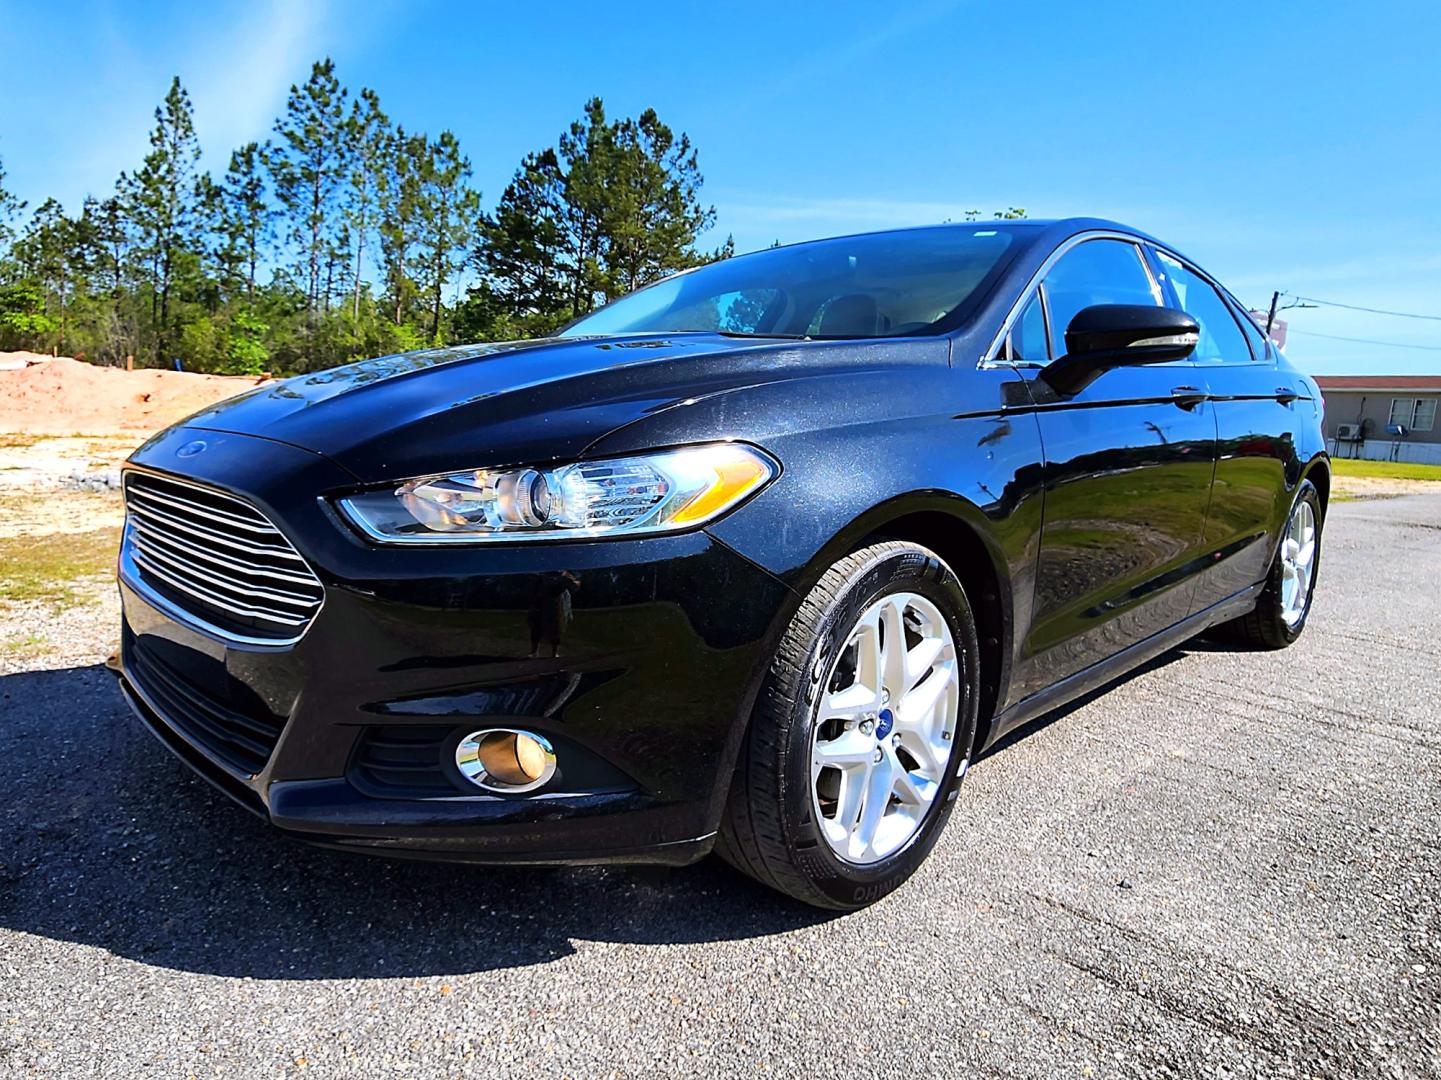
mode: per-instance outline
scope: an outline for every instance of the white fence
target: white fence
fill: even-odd
[[[1333,438],[1328,441],[1328,449],[1334,458],[1356,458],[1368,460],[1432,464],[1441,464],[1441,443],[1410,442],[1405,440],[1379,439],[1374,438],[1359,442],[1342,441]]]

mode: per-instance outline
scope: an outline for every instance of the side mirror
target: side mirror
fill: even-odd
[[[1192,317],[1179,310],[1147,305],[1116,305],[1102,304],[1084,308],[1074,316],[1065,333],[1067,353],[1041,370],[1040,375],[1060,396],[1073,396],[1110,368],[1168,362],[1190,356],[1199,340],[1199,326]]]

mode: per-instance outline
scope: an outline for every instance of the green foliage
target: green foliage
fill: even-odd
[[[59,328],[58,320],[44,312],[44,295],[37,286],[25,282],[0,286],[0,347],[8,349],[27,349],[38,352],[53,336]]]
[[[223,350],[223,332],[209,316],[202,315],[187,323],[181,330],[179,337],[179,351],[187,369],[205,372],[218,372]]]
[[[221,369],[224,373],[240,375],[259,375],[265,373],[269,355],[263,341],[269,326],[252,313],[242,309],[235,313],[230,322],[225,361]]]

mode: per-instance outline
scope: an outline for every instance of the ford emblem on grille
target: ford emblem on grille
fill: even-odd
[[[195,456],[204,451],[207,447],[207,443],[202,440],[194,440],[180,447],[176,452],[177,457],[188,458]]]

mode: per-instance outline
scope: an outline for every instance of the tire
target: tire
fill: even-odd
[[[1311,609],[1314,590],[1320,567],[1323,509],[1317,489],[1309,480],[1302,480],[1294,501],[1275,557],[1269,569],[1264,589],[1252,611],[1217,628],[1217,637],[1249,648],[1272,650],[1284,648],[1294,643],[1304,631]],[[1304,587],[1305,593],[1299,612],[1286,601],[1286,558],[1292,530],[1303,507],[1309,508],[1314,547]]]
[[[832,565],[808,594],[783,635],[762,688],[740,756],[716,848],[728,863],[769,887],[816,907],[852,911],[871,904],[903,884],[926,858],[949,817],[974,743],[980,683],[977,629],[970,604],[956,575],[935,553],[912,543],[882,542],[858,551]],[[848,647],[864,615],[868,626],[903,626],[900,669],[887,667],[889,654],[878,648],[870,670],[905,671],[924,645],[935,651],[936,663],[896,700],[896,711],[863,712],[861,720],[819,716],[837,699],[847,663],[853,668],[851,691],[863,690],[858,645]],[[912,828],[910,836],[882,857],[879,838],[855,861],[842,855],[839,844],[849,853],[858,841],[834,838],[846,830],[843,794],[836,794],[830,817],[821,791],[834,779],[823,767],[813,776],[813,764],[839,729],[847,747],[875,737],[875,766],[847,764],[845,770],[862,769],[866,779],[852,781],[850,771],[834,773],[835,791],[846,793],[854,781],[868,804],[871,791],[887,792],[875,801],[883,823],[870,834],[886,833],[888,843]],[[850,818],[858,835],[868,816],[858,812]],[[890,702],[889,690],[879,690],[876,701]],[[883,627],[873,633],[878,644],[888,636]],[[925,757],[910,751],[922,738]],[[932,696],[939,703],[928,711],[923,703]],[[931,795],[927,804],[917,795],[922,787]],[[940,621],[952,639],[947,649]]]

